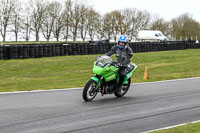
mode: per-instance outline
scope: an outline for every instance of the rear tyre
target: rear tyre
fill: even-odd
[[[96,90],[97,84],[94,80],[90,79],[85,86],[83,90],[82,97],[83,95],[83,99],[87,102],[92,101],[95,97],[97,95],[97,91]]]
[[[131,80],[129,77],[128,82],[128,84],[126,85],[122,85],[122,86],[118,91],[114,92],[114,95],[117,97],[123,97],[128,91],[130,87]]]

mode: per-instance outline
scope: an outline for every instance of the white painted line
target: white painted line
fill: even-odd
[[[78,88],[72,88],[58,89],[44,90],[38,90],[26,91],[22,91],[8,92],[0,92],[0,95],[7,94],[12,94],[25,93],[29,93],[44,92],[48,92],[63,91],[78,90],[80,90],[84,88],[82,87]],[[140,85],[149,84],[162,83],[169,82],[178,81],[191,80],[196,79],[200,79],[200,77],[196,77],[192,78],[188,78],[180,79],[169,80],[159,81],[151,82],[137,83],[133,83],[130,85]]]
[[[190,122],[185,123],[172,126],[162,128],[148,131],[142,132],[143,133],[147,133],[157,131],[168,129],[175,128],[176,127],[183,126],[187,124],[191,124],[192,122],[192,124],[200,122],[200,120],[196,121]]]
[[[84,88],[66,88],[64,89],[57,89],[43,90],[38,90],[26,91],[22,91],[8,92],[0,92],[0,95],[9,94],[14,94],[27,93],[31,93],[44,92],[50,92],[61,91],[65,91],[76,90],[80,90]]]
[[[196,79],[200,79],[200,77],[195,77],[191,78],[187,78],[179,79],[167,80],[159,81],[151,82],[137,83],[132,84],[134,85],[138,85],[149,84],[162,83],[170,82],[179,81],[191,80]]]

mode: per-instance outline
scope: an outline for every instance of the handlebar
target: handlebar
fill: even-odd
[[[120,62],[116,61],[113,61],[111,65],[112,65],[119,68],[123,66]]]

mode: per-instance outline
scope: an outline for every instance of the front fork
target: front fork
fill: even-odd
[[[96,76],[92,77],[91,79],[97,83],[96,90],[98,90],[102,83],[103,77],[100,77],[100,78]]]
[[[100,77],[95,76],[90,79],[94,80],[97,84],[97,85],[95,89],[98,93],[100,91],[103,97],[104,94],[105,88],[104,82],[104,78],[102,77],[98,78]],[[100,89],[98,88],[103,87]]]

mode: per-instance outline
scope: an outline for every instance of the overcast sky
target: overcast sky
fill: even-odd
[[[88,6],[92,6],[95,10],[103,15],[114,10],[118,10],[128,8],[135,8],[139,10],[145,10],[151,13],[151,14],[155,14],[164,19],[167,21],[169,21],[173,18],[175,18],[179,16],[184,13],[189,13],[193,16],[193,20],[194,19],[200,23],[200,0],[82,0],[85,4],[86,2]],[[64,3],[65,0],[56,0]],[[9,36],[9,39],[7,40],[11,40],[11,36],[7,35]],[[2,38],[0,35],[0,40],[1,42]],[[45,0],[48,1],[55,1],[53,0]],[[24,2],[24,0],[19,0],[22,1]],[[71,0],[74,1],[76,0]]]
[[[111,11],[116,10],[127,8],[135,8],[141,10],[146,10],[150,12],[152,14],[156,14],[167,21],[171,20],[173,18],[177,17],[182,14],[187,12],[191,14],[192,14],[193,18],[199,22],[200,22],[200,0],[89,0],[94,9],[102,14],[104,14]]]

